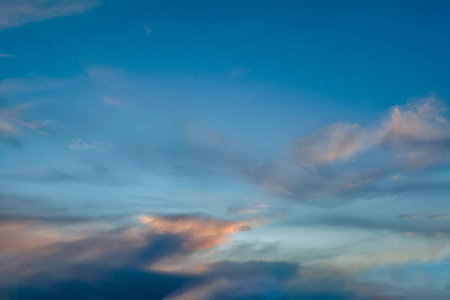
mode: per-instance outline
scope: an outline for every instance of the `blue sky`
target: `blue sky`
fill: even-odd
[[[6,299],[84,299],[309,299],[448,299],[450,295],[450,201],[450,127],[448,111],[450,67],[450,4],[446,1],[136,1],[62,0],[58,1],[0,0],[0,191],[1,195],[0,238],[0,294]]]

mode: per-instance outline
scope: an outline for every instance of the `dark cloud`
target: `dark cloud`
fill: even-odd
[[[301,272],[302,268],[296,263],[281,262],[253,261],[240,262],[220,261],[206,266],[206,270],[203,274],[205,279],[181,290],[168,297],[169,300],[174,300],[239,299],[308,299],[312,300],[325,299],[351,300],[398,299],[389,296],[389,287],[358,283],[347,278],[342,274],[336,274],[307,278]]]
[[[68,299],[196,299],[356,299],[370,299],[385,291],[378,289],[368,292],[362,292],[355,288],[344,287],[343,282],[348,282],[348,278],[340,277],[314,280],[314,289],[308,288],[310,279],[302,277],[300,264],[280,261],[218,261],[211,263],[198,263],[198,271],[192,273],[162,272],[148,268],[168,261],[188,261],[192,255],[225,243],[227,236],[240,231],[249,230],[252,223],[225,220],[189,215],[167,216],[148,216],[141,218],[141,222],[111,226],[111,220],[103,219],[96,220],[72,217],[64,219],[63,215],[42,217],[19,215],[1,215],[0,226],[2,241],[2,252],[0,274],[0,299],[34,300],[39,299],[53,300]]]
[[[49,282],[34,282],[31,284],[20,284],[13,287],[0,288],[0,298],[14,300],[59,300],[100,299],[111,300],[134,299],[139,300],[158,299],[162,299],[185,285],[195,281],[197,277],[188,275],[174,274],[168,274],[132,269],[118,269],[104,270],[93,275],[84,277],[80,276],[70,277],[66,279]]]
[[[138,268],[143,268],[170,257],[188,257],[195,252],[215,247],[225,242],[228,236],[234,233],[250,229],[251,222],[231,221],[195,216],[146,216],[141,218],[140,222],[118,223],[110,218],[79,218],[60,215],[56,217],[50,216],[45,216],[10,214],[3,214],[0,219],[0,228],[2,239],[2,269],[0,273],[0,277],[6,281],[20,280],[31,275],[43,274],[49,276],[72,269],[75,265],[91,263],[100,267],[123,266]]]

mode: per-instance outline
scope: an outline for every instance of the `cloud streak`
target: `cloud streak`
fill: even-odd
[[[93,150],[101,152],[108,150],[113,146],[103,141],[94,141],[90,144],[86,142],[83,139],[79,138],[71,141],[67,146],[69,148],[73,150],[80,150],[84,151],[89,150]]]
[[[0,30],[23,26],[24,25],[30,23],[42,21],[59,17],[74,15],[85,12],[100,4],[100,1],[96,0],[83,0],[79,1],[69,0],[58,1],[46,0],[39,0],[35,1],[27,0],[17,0],[15,1],[0,1]]]
[[[52,130],[57,123],[57,122],[52,120],[34,121],[30,121],[23,117],[24,112],[28,110],[32,107],[32,103],[26,103],[21,105],[13,107],[3,107],[0,112],[0,140],[10,143],[16,146],[21,146],[19,139],[23,132],[27,130],[39,134],[45,134]]]
[[[0,93],[4,95],[8,96],[25,93],[35,92],[39,92],[58,89],[72,82],[68,79],[60,79],[43,76],[24,76],[22,77],[18,77],[5,79],[0,82]]]

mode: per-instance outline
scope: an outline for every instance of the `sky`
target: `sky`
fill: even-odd
[[[47,0],[0,0],[0,299],[49,299],[139,299],[192,300],[225,299],[396,300],[450,299],[450,120],[448,110],[450,95],[450,1],[303,1]]]

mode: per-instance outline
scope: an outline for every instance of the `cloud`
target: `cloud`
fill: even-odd
[[[347,227],[363,230],[367,230],[371,232],[382,231],[389,231],[392,233],[399,233],[412,232],[425,237],[431,237],[438,232],[449,232],[449,223],[443,220],[443,223],[433,221],[428,218],[424,218],[420,213],[415,215],[403,215],[396,218],[385,218],[378,216],[378,219],[370,218],[357,217],[349,215],[339,216],[334,215],[324,216],[317,216],[313,219],[299,221],[297,224],[307,224],[320,226]]]
[[[171,147],[160,149],[153,147],[146,150],[135,148],[129,151],[129,156],[138,161],[140,166],[151,166],[152,171],[160,163],[169,162],[169,168],[164,165],[166,171],[172,167],[174,172],[185,174],[192,177],[197,175],[234,176],[260,187],[272,195],[315,205],[339,205],[358,199],[371,199],[403,193],[425,191],[444,192],[450,190],[450,182],[444,180],[431,180],[426,176],[426,172],[433,172],[437,168],[450,161],[448,152],[444,146],[450,133],[446,128],[447,120],[444,116],[445,108],[442,102],[433,96],[399,107],[394,107],[381,120],[366,128],[356,124],[338,123],[321,130],[295,144],[295,157],[266,158],[255,153],[250,155],[240,152],[223,137],[207,127],[192,123],[186,127],[185,140]],[[412,135],[404,127],[411,122],[415,122],[419,128],[434,132],[429,137],[416,133]],[[249,208],[245,212],[251,212],[256,210]],[[417,158],[420,152],[421,160]]]
[[[394,264],[405,264],[418,262],[425,263],[436,263],[450,255],[450,243],[446,237],[449,233],[450,223],[443,220],[438,222],[425,218],[404,221],[394,216],[389,217],[378,214],[374,217],[373,213],[366,216],[356,216],[352,213],[342,214],[335,212],[323,212],[323,213],[300,217],[285,221],[287,225],[291,222],[292,228],[308,228],[307,233],[318,240],[327,241],[328,236],[342,236],[329,243],[337,243],[330,248],[321,245],[318,247],[312,246],[295,246],[296,256],[311,265],[331,265],[348,272],[358,272],[362,270],[371,270],[380,266],[388,266]],[[310,261],[305,261],[308,256]]]
[[[113,107],[113,108],[121,110],[127,107],[127,105],[121,100],[116,98],[108,97],[104,97],[103,99],[103,103],[108,106]]]
[[[441,215],[435,215],[429,217],[432,219],[443,219],[450,218],[450,214],[439,214]]]
[[[13,107],[2,107],[0,111],[0,140],[3,141],[8,142],[16,146],[20,146],[19,138],[24,131],[31,131],[38,134],[47,134],[50,130],[54,129],[54,127],[58,122],[51,120],[35,121],[31,121],[26,119],[22,116],[24,112],[28,110],[32,107],[32,103],[26,103],[21,105]]]
[[[82,13],[100,4],[100,1],[96,0],[64,0],[60,1],[44,0],[39,0],[35,1],[31,0],[18,0],[14,1],[0,1],[0,30],[22,26],[28,23],[37,22],[64,16],[68,16]]]
[[[262,209],[269,207],[269,205],[265,204],[260,204],[256,205],[249,207],[234,206],[229,208],[228,211],[229,213],[248,214],[253,214],[257,213]]]
[[[89,150],[93,150],[101,152],[108,150],[113,146],[109,144],[101,141],[94,141],[90,144],[86,143],[83,139],[79,138],[71,141],[67,146],[69,148],[75,150],[84,150],[82,151]]]
[[[402,106],[396,106],[391,109],[388,115],[383,118],[381,122],[376,123],[370,127],[363,128],[358,124],[352,124],[336,123],[318,131],[309,137],[299,141],[297,153],[300,159],[306,163],[313,163],[324,164],[348,160],[363,152],[379,147],[386,147],[400,158],[414,165],[422,165],[449,159],[445,146],[450,142],[450,128],[449,121],[443,114],[446,110],[441,100],[434,96],[430,96]]]
[[[338,123],[319,130],[308,137],[300,139],[293,146],[293,155],[282,155],[278,157],[268,157],[259,153],[245,153],[224,137],[209,128],[198,123],[190,123],[185,128],[184,138],[171,145],[159,146],[141,146],[130,147],[127,151],[127,155],[142,167],[163,172],[191,177],[204,176],[211,178],[234,176],[249,183],[260,187],[272,196],[315,205],[341,205],[357,199],[372,199],[404,193],[414,192],[417,198],[424,191],[445,194],[450,188],[450,182],[444,178],[432,180],[427,174],[437,171],[450,162],[450,153],[447,146],[450,141],[450,132],[444,103],[435,96],[430,96],[403,106],[394,106],[380,120],[366,126],[355,124]],[[243,208],[241,212],[256,212],[256,208]],[[413,133],[407,129],[411,126],[415,128]],[[238,211],[237,207],[230,210]],[[429,136],[423,133],[430,132]]]
[[[131,181],[127,178],[123,176],[117,176],[112,170],[105,166],[92,163],[87,165],[87,167],[76,170],[72,170],[68,171],[63,169],[39,169],[17,170],[11,170],[7,169],[0,172],[0,176],[4,181],[8,180],[19,181],[29,183],[35,183],[44,184],[49,183],[53,184],[58,183],[65,183],[69,182],[76,183],[99,184],[104,184],[110,186],[122,186],[130,183]]]
[[[42,274],[53,275],[54,270],[47,270],[47,264],[51,261],[54,268],[63,271],[79,264],[87,264],[91,263],[99,267],[122,266],[141,268],[160,262],[169,257],[188,257],[196,252],[215,247],[226,242],[228,236],[241,231],[250,230],[250,222],[240,222],[194,216],[144,216],[140,218],[140,222],[131,226],[117,226],[105,219],[75,218],[65,218],[61,216],[57,218],[4,214],[0,220],[1,224],[0,228],[2,239],[6,246],[2,248],[2,271],[0,271],[0,278],[11,280],[19,279],[30,274]]]
[[[0,57],[4,57],[7,58],[12,57],[16,57],[14,55],[4,54],[0,53]]]
[[[143,300],[148,299],[162,299],[181,288],[189,284],[198,280],[196,276],[184,274],[170,274],[158,272],[145,271],[131,268],[121,268],[94,270],[88,266],[83,266],[71,274],[59,279],[50,281],[36,278],[31,282],[29,282],[12,286],[0,287],[0,298],[5,299],[28,300],[42,299],[63,300],[94,299],[116,300],[129,299]]]
[[[253,299],[258,297],[282,295],[285,289],[284,284],[285,281],[291,280],[297,276],[299,267],[296,263],[277,262],[251,261],[240,263],[225,261],[218,262],[206,265],[203,272],[208,279],[206,283],[191,287],[168,298],[168,300],[177,300],[184,299],[188,300],[217,299]]]
[[[52,78],[44,76],[24,76],[22,77],[18,77],[5,79],[0,82],[0,94],[7,95],[12,95],[16,94],[34,92],[38,92],[58,89],[68,84],[72,81],[68,79],[62,79]]]
[[[164,234],[186,234],[192,236],[192,238],[185,246],[191,249],[200,250],[210,248],[216,246],[225,242],[228,236],[234,233],[250,230],[252,225],[256,225],[256,222],[249,222],[227,221],[201,218],[189,216],[174,216],[170,217],[156,216],[147,217],[141,217],[141,222],[148,225],[154,232]]]
[[[299,155],[308,162],[321,163],[327,163],[347,159],[364,150],[369,147],[367,138],[364,136],[364,132],[358,124],[351,124],[335,123],[335,124],[320,130],[308,138],[300,140]]]
[[[399,299],[389,296],[390,287],[369,283],[364,283],[355,281],[342,274],[328,270],[328,274],[322,274],[303,268],[299,264],[279,261],[264,261],[253,260],[244,262],[220,261],[205,265],[202,274],[204,279],[198,283],[194,283],[166,298],[168,300],[244,299],[333,299],[340,300]]]
[[[405,215],[399,215],[398,217],[402,219],[416,219],[421,218],[424,216],[421,214],[409,214]]]
[[[112,91],[116,93],[119,93],[130,89],[132,86],[128,75],[121,70],[116,68],[101,66],[94,66],[92,67],[86,68],[86,72],[91,80],[95,83],[104,88],[108,91]]]
[[[151,34],[152,33],[152,29],[148,26],[144,26],[145,31],[145,35]]]
[[[87,297],[115,300],[124,298],[143,299],[255,299],[259,297],[283,299],[373,299],[377,296],[387,295],[389,291],[386,287],[356,282],[344,274],[310,276],[312,271],[292,262],[251,260],[242,262],[224,261],[205,262],[196,260],[196,268],[186,272],[156,272],[153,267],[162,261],[182,258],[181,263],[200,253],[225,243],[228,236],[248,229],[254,225],[254,221],[233,221],[189,215],[168,216],[156,215],[141,216],[139,223],[131,223],[122,217],[114,222],[109,218],[80,218],[58,214],[58,217],[3,214],[0,219],[0,229],[3,243],[0,276],[0,297],[19,299],[76,299]]]
[[[340,204],[356,199],[374,198],[415,191],[446,191],[450,189],[450,183],[446,180],[431,180],[425,175],[444,166],[450,162],[450,153],[447,148],[450,143],[450,129],[444,102],[433,95],[402,106],[395,106],[378,122],[366,127],[355,124],[337,123],[319,130],[308,137],[300,139],[294,146],[295,168],[291,166],[282,166],[259,174],[261,180],[254,181],[272,193],[298,201],[322,205]]]
[[[450,189],[450,183],[444,179],[434,181],[422,175],[450,161],[450,153],[447,148],[450,143],[450,128],[444,103],[435,96],[430,96],[402,106],[395,106],[378,121],[366,127],[356,124],[337,123],[319,130],[308,137],[300,139],[294,146],[294,159],[287,157],[267,159],[258,159],[258,153],[249,156],[239,152],[223,137],[211,130],[198,124],[190,124],[186,129],[186,143],[182,152],[166,158],[177,166],[187,165],[181,171],[190,172],[191,177],[196,172],[218,174],[224,176],[233,175],[259,186],[271,194],[301,202],[319,205],[341,204],[357,199],[376,198],[415,191],[428,191],[443,192]],[[140,156],[133,153],[135,159]],[[247,212],[256,211],[249,208]]]

